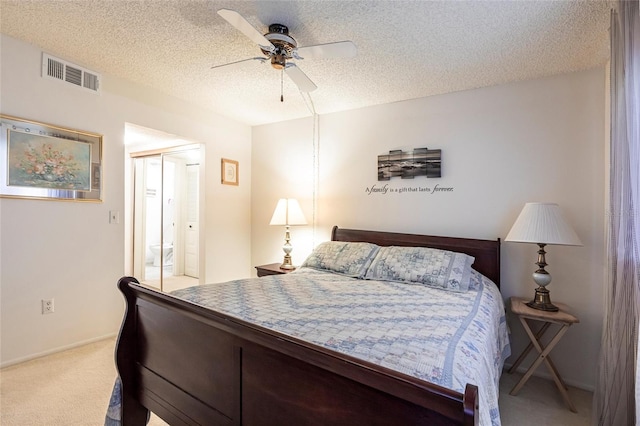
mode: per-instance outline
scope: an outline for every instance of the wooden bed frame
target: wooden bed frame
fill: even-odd
[[[122,426],[145,425],[150,410],[171,425],[424,425],[478,424],[478,388],[468,383],[463,394],[385,368],[302,341],[191,303],[140,285],[134,277],[122,277],[117,284],[126,299],[126,311],[116,347],[116,364],[122,383]],[[482,240],[342,229],[334,226],[331,239],[337,241],[366,241],[380,245],[425,246],[467,253],[475,257],[474,268],[499,285],[500,240]]]

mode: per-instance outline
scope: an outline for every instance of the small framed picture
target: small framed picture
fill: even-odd
[[[228,185],[239,185],[239,165],[238,161],[231,160],[222,158],[221,163],[221,183]]]

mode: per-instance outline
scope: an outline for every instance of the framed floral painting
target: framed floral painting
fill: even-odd
[[[0,196],[4,197],[101,202],[102,135],[74,130],[4,115],[0,115],[0,162],[7,171],[0,175]]]

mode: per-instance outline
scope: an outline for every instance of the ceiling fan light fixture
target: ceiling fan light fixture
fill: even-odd
[[[290,59],[293,57],[293,53],[297,48],[297,43],[295,39],[288,35],[288,29],[286,26],[279,24],[272,24],[268,27],[270,32],[263,36],[275,47],[275,50],[266,50],[261,47],[262,53],[268,56],[273,55],[283,55],[286,59]]]
[[[273,68],[280,70],[284,69],[286,66],[286,62],[287,58],[286,55],[282,54],[274,54],[271,58],[271,64]]]

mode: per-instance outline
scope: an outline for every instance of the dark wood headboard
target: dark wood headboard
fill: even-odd
[[[410,234],[376,231],[364,230],[344,229],[334,226],[332,230],[331,241],[368,242],[383,246],[405,246],[428,247],[463,253],[475,257],[473,268],[487,277],[500,287],[500,239],[494,240],[487,240]]]

